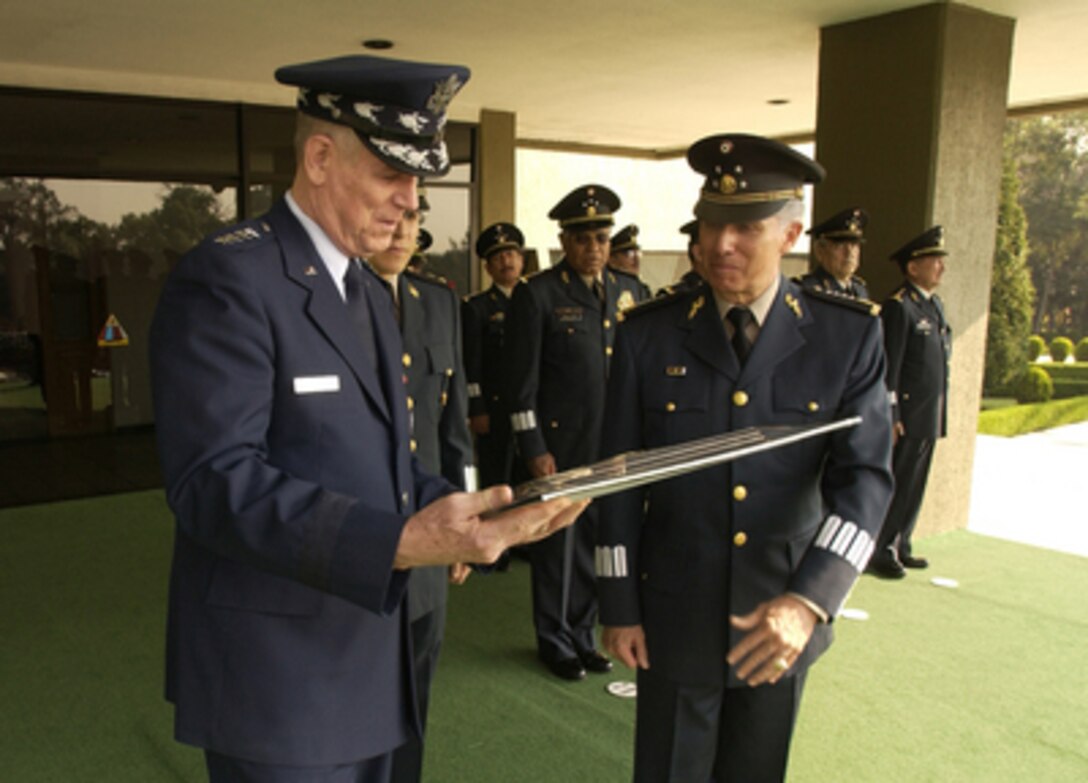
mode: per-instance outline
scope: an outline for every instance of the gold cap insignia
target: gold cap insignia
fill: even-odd
[[[735,193],[738,188],[738,184],[736,179],[732,176],[727,174],[722,176],[719,185],[719,189],[722,194],[729,195]]]

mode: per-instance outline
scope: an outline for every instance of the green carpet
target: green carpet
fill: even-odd
[[[863,578],[848,605],[869,612],[869,621],[838,620],[838,642],[812,671],[796,733],[789,781],[796,783],[839,781],[1088,781],[1088,678],[1083,661],[1088,644],[1088,563],[1085,559],[960,532],[924,540],[919,547],[936,565],[897,584]],[[110,783],[204,780],[201,754],[172,741],[171,711],[161,697],[164,611],[172,526],[160,492],[144,493],[0,510],[0,781],[106,781]],[[621,783],[630,779],[633,703],[607,695],[604,684],[629,672],[567,684],[552,678],[535,662],[529,616],[527,566],[516,561],[509,573],[474,577],[452,592],[447,640],[434,693],[425,779],[430,783],[540,781]],[[928,580],[937,575],[958,579],[958,589],[935,587]]]

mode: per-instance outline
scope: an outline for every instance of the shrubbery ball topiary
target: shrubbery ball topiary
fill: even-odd
[[[1076,362],[1088,362],[1088,337],[1082,337],[1078,342],[1074,350],[1074,357]]]
[[[1046,349],[1046,343],[1042,337],[1038,335],[1032,335],[1028,341],[1028,361],[1036,361]]]
[[[1072,341],[1066,337],[1056,337],[1050,342],[1049,351],[1052,361],[1057,362],[1064,362],[1073,352],[1074,347]]]
[[[1033,366],[1028,368],[1018,379],[1015,384],[1015,396],[1019,403],[1045,402],[1051,399],[1054,390],[1051,378],[1042,368]]]

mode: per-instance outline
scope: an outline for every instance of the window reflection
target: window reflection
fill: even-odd
[[[62,180],[0,177],[0,430],[3,440],[98,432],[153,422],[146,348],[152,312],[167,273],[177,259],[204,236],[234,220],[235,189],[167,183]],[[120,329],[104,330],[112,315]]]

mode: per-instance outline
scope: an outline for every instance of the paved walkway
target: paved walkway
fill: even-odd
[[[973,532],[1076,554],[1088,557],[1088,421],[1041,432],[1010,438],[982,435],[977,436],[968,529]]]

